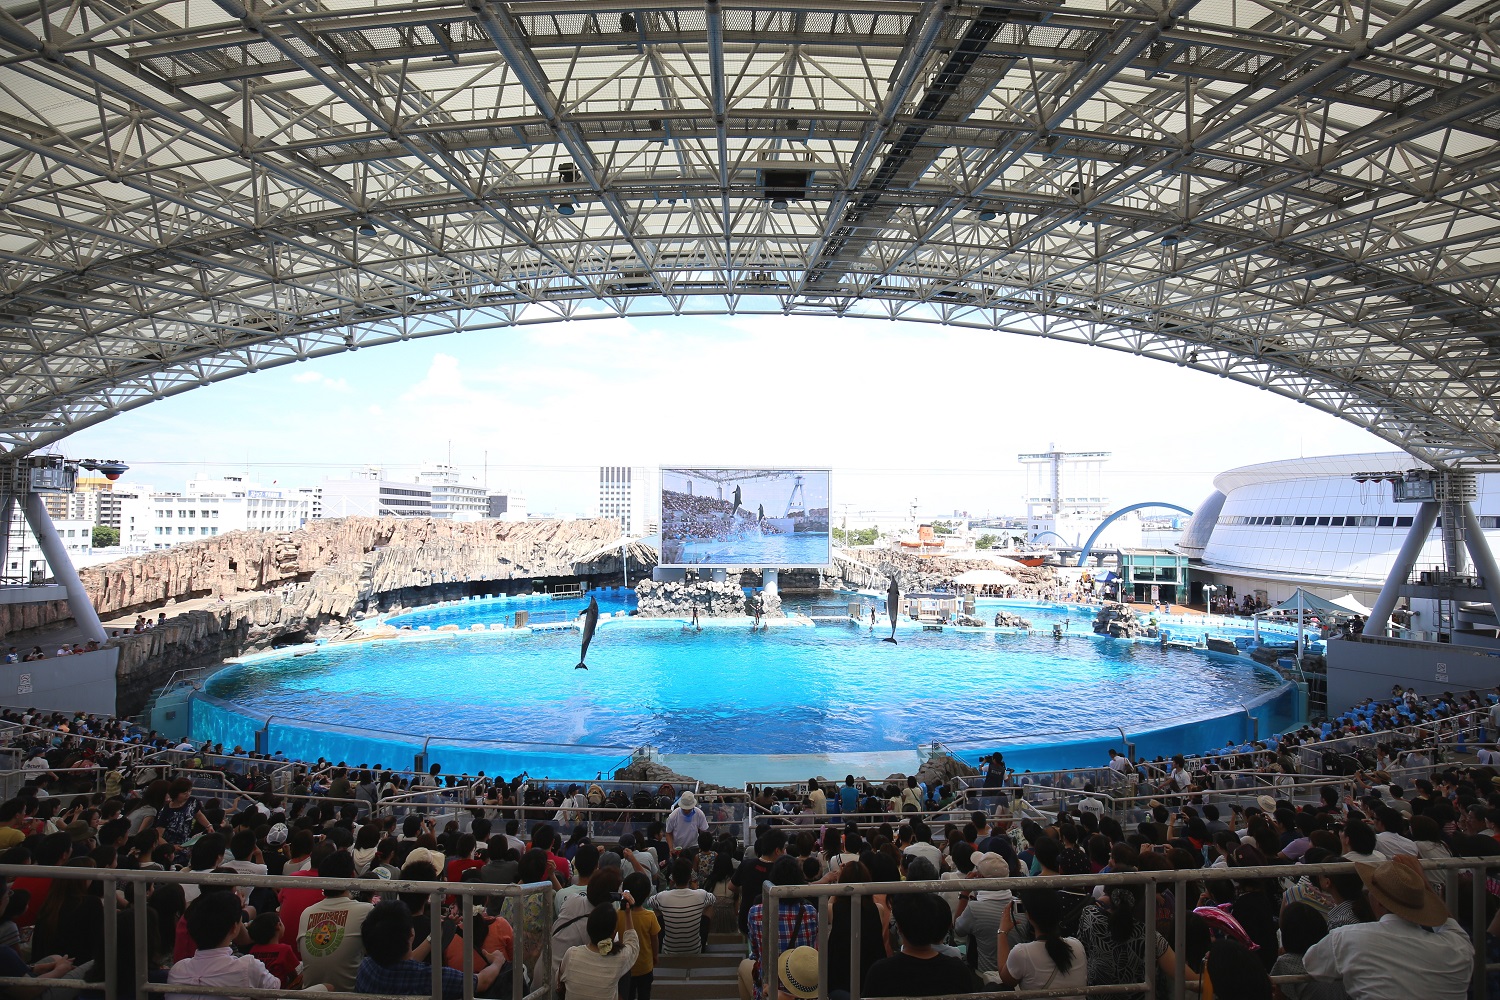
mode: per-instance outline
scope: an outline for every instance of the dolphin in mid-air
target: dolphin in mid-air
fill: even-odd
[[[758,523],[764,521],[764,508],[763,504],[758,505]]]
[[[882,641],[897,644],[895,637],[896,626],[900,603],[900,590],[897,579],[892,577],[887,593],[887,610],[891,625],[891,636],[883,639]]]
[[[733,504],[731,512],[731,519],[735,516],[741,508],[742,498],[741,487],[737,485],[734,489],[733,496]]]
[[[591,596],[588,607],[581,614],[584,620],[580,661],[574,669],[588,669],[586,662],[586,654],[597,627],[599,616],[599,609],[596,598]]]

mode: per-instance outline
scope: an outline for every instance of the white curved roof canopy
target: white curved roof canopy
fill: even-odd
[[[907,0],[623,2],[452,0],[72,0],[0,0],[0,451],[24,451],[152,399],[267,366],[410,337],[588,316],[739,311],[889,317],[1059,338],[1167,360],[1280,392],[1365,427],[1430,462],[1495,461],[1497,450],[1500,95],[1494,1],[1080,0],[991,4]]]

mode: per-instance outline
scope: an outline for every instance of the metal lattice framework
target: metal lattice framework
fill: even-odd
[[[0,451],[25,451],[150,400],[267,366],[418,336],[607,315],[746,313],[872,316],[1044,336],[1150,356],[1263,387],[1339,415],[1436,464],[1497,460],[1500,236],[1500,1],[1484,0],[1077,0],[996,4],[902,0],[662,0],[650,5],[570,0],[0,0]]]

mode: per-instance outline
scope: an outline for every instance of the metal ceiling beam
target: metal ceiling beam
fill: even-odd
[[[1067,339],[1198,368],[1334,411],[1434,461],[1500,460],[1500,251],[1487,236],[1500,229],[1500,101],[1485,12],[1433,3],[1399,9],[1386,0],[1313,0],[1294,11],[1262,6],[1251,22],[1233,5],[1145,8],[1130,0],[1084,10],[1029,0],[1006,4],[909,0],[675,0],[650,6],[601,0],[431,2],[395,11],[370,0],[271,9],[250,0],[219,0],[218,6],[79,1],[0,11],[0,84],[23,105],[0,126],[0,449],[24,450],[155,398],[271,365],[449,328],[496,328],[591,313],[626,316],[707,311],[877,316]],[[790,141],[815,173],[806,198],[772,213],[756,178]],[[577,180],[559,182],[558,158],[572,158]],[[581,206],[571,220],[556,217],[562,198]]]

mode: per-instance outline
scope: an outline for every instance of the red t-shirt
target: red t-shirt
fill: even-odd
[[[448,862],[446,866],[445,880],[452,883],[462,882],[463,871],[482,867],[484,862],[472,859],[455,859]]]
[[[297,954],[291,946],[285,943],[278,943],[266,945],[255,945],[250,950],[250,955],[260,960],[270,973],[278,977],[283,988],[289,985],[296,975],[299,962]]]
[[[283,927],[293,929],[300,927],[300,919],[304,911],[324,899],[322,889],[302,889],[284,888],[278,891],[279,911]],[[293,930],[293,936],[285,943],[300,957],[297,945],[297,938]],[[310,868],[293,874],[293,877],[302,876],[310,876],[314,877],[318,874],[316,870]]]
[[[15,890],[24,889],[30,893],[30,899],[27,908],[16,921],[17,927],[26,927],[34,925],[40,909],[45,901],[53,880],[49,878],[22,876],[16,878],[10,887]]]

